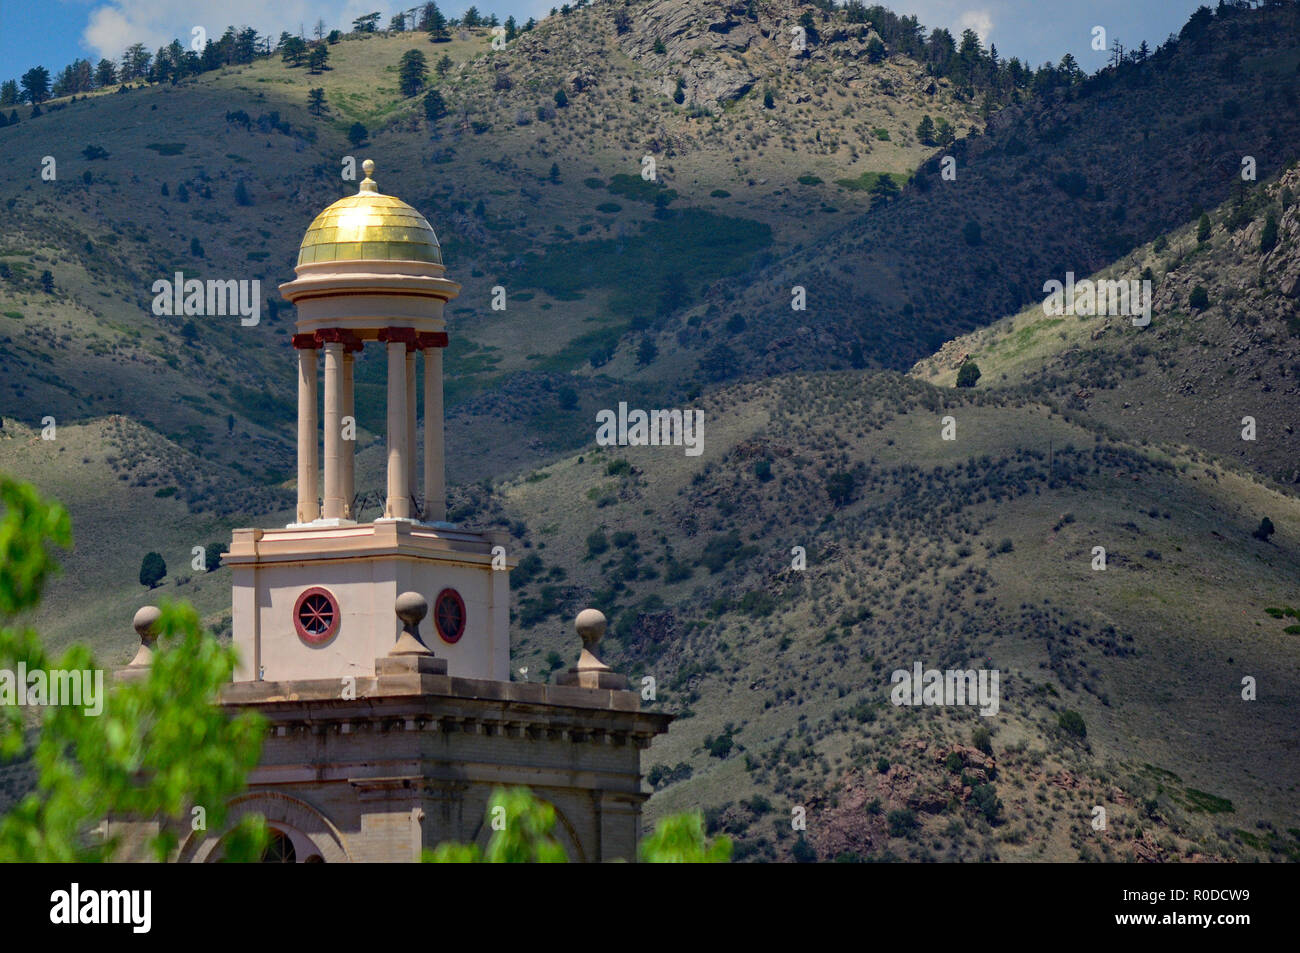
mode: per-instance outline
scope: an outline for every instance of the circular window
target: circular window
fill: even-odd
[[[294,623],[298,636],[305,642],[312,645],[318,645],[327,642],[337,633],[340,617],[337,602],[332,594],[324,588],[314,587],[305,591],[299,596],[294,609]]]
[[[439,593],[435,603],[434,620],[439,635],[445,643],[452,644],[457,643],[464,633],[466,621],[466,612],[463,600],[455,590],[448,588]]]

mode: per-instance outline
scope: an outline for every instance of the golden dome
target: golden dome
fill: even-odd
[[[442,264],[441,249],[436,235],[426,219],[415,209],[395,197],[378,193],[376,184],[370,176],[376,166],[368,159],[362,163],[365,176],[357,194],[336,201],[320,213],[307,230],[301,245],[298,260],[299,265],[332,261],[395,260],[418,261]]]

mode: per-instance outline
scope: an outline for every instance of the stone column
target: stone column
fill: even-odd
[[[424,501],[425,519],[430,522],[446,520],[446,514],[442,350],[441,346],[425,346],[424,351]]]
[[[342,519],[344,515],[344,505],[342,467],[343,368],[344,346],[341,341],[333,340],[324,344],[324,394],[323,515],[325,519]]]
[[[295,335],[294,344],[298,350],[299,362],[298,401],[298,477],[297,522],[305,524],[319,518],[317,445],[318,437],[317,404],[317,363],[316,346],[310,335]]]
[[[356,519],[353,509],[353,501],[355,494],[355,462],[356,429],[354,395],[354,349],[359,349],[361,345],[345,346],[343,357],[342,410],[343,417],[351,419],[350,435],[352,439],[343,439],[341,447],[341,494],[343,501],[343,519]]]
[[[413,341],[407,347],[405,367],[405,391],[407,407],[406,418],[406,444],[407,486],[409,495],[413,497],[418,486],[417,449],[416,435],[417,415],[416,370],[416,353]]]
[[[406,345],[404,341],[388,340],[387,345],[388,371],[387,415],[387,496],[385,516],[391,518],[410,518],[409,469],[407,459],[408,410]]]

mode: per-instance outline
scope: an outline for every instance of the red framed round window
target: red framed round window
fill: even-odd
[[[306,590],[298,597],[293,614],[295,629],[300,639],[311,645],[320,645],[330,640],[337,633],[340,622],[340,614],[337,601],[331,592],[321,587],[313,587]]]
[[[458,642],[464,633],[466,622],[466,609],[462,598],[456,590],[448,588],[441,591],[435,601],[434,614],[434,622],[440,638],[449,645]]]

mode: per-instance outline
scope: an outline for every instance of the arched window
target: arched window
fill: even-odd
[[[296,852],[290,838],[282,831],[272,828],[269,832],[269,838],[261,858],[262,863],[296,863]]]

